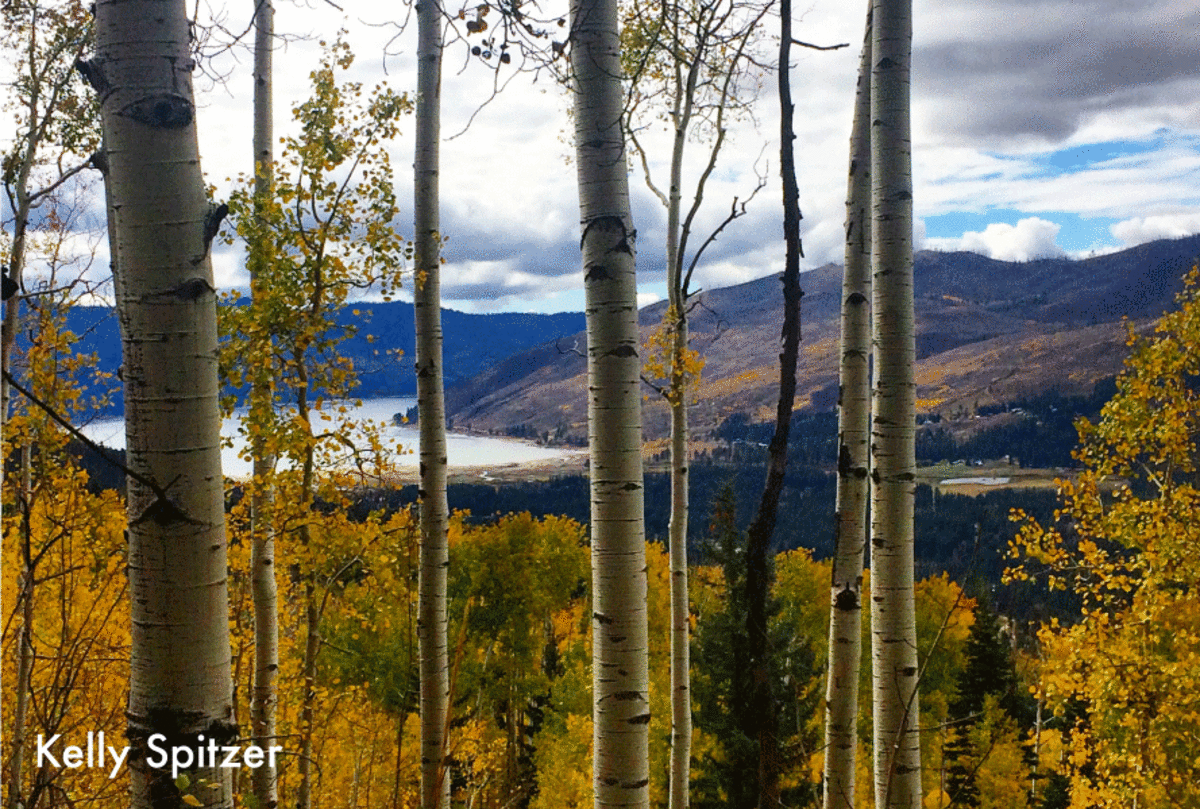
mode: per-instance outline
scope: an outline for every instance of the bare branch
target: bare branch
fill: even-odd
[[[90,439],[67,421],[49,405],[21,385],[7,370],[3,370],[3,378],[12,388],[20,393],[33,404],[46,413],[52,419],[99,456],[106,462],[117,468],[152,491],[158,497],[158,502],[177,509],[179,508],[171,504],[167,496],[167,491],[174,482],[164,487],[113,458],[108,453],[105,448]],[[146,514],[151,513],[148,508]]]
[[[826,46],[822,46],[801,41],[793,38],[791,42],[796,45],[820,51],[830,51],[848,47],[850,43],[841,43],[834,45]]]
[[[660,385],[654,382],[644,375],[640,375],[641,381],[664,398],[669,400],[670,396],[670,392],[668,388]]]
[[[758,174],[758,183],[747,199],[739,204],[737,196],[733,199],[730,212],[718,227],[712,231],[697,251],[690,263],[683,282],[683,290],[687,295],[687,289],[695,269],[702,255],[709,245],[716,241],[717,236],[732,222],[746,213],[746,207],[749,203],[766,184],[765,176]]]
[[[560,344],[559,340],[556,339],[555,346],[559,354],[573,354],[577,356],[586,358],[586,355],[578,349],[578,341],[568,349],[563,349]]]

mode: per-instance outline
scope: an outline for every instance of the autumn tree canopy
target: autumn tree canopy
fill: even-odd
[[[1181,308],[1164,316],[1150,336],[1139,336],[1130,328],[1131,357],[1097,423],[1079,420],[1080,446],[1075,455],[1085,468],[1077,481],[1059,481],[1062,506],[1053,525],[1025,519],[1011,550],[1020,562],[1009,574],[1016,579],[1043,575],[1050,590],[1072,590],[1082,607],[1078,621],[1053,620],[1038,634],[1044,666],[1041,693],[1055,711],[1042,745],[1059,745],[1058,768],[1069,781],[1070,807],[1200,806],[1194,775],[1200,747],[1200,565],[1195,550],[1200,539],[1197,439],[1200,421],[1200,270],[1193,269],[1178,300]]]

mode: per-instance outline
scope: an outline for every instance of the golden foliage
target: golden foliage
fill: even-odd
[[[1193,270],[1179,299],[1180,309],[1163,316],[1151,337],[1129,336],[1132,352],[1113,399],[1103,409],[1099,423],[1078,422],[1081,445],[1076,456],[1085,467],[1077,482],[1059,481],[1061,503],[1053,525],[1044,526],[1020,513],[1015,516],[1023,525],[1010,550],[1020,563],[1008,572],[1015,579],[1045,576],[1048,587],[1073,592],[1081,604],[1080,618],[1072,623],[1053,621],[1040,629],[1043,666],[1041,691],[1062,723],[1062,756],[1056,766],[1070,779],[1071,807],[1200,806],[1194,780],[1200,754],[1200,575],[1197,467],[1197,440],[1200,424],[1200,271]],[[1105,482],[1115,477],[1124,482],[1110,494]]]
[[[675,307],[671,304],[666,311],[658,328],[651,333],[642,352],[643,362],[642,374],[647,379],[655,382],[663,396],[672,404],[682,401],[689,390],[694,391],[699,383],[705,360],[696,349],[680,344],[677,333],[681,323]]]

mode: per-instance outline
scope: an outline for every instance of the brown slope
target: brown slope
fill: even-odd
[[[1171,307],[1182,276],[1200,250],[1200,236],[1151,243],[1117,253],[1080,260],[1054,259],[1017,263],[996,261],[973,253],[918,253],[914,271],[916,300],[919,410],[948,412],[1058,388],[1062,393],[1086,393],[1096,381],[1119,371],[1126,352],[1122,316],[1145,322]],[[769,418],[777,388],[777,361],[781,298],[777,276],[704,293],[692,319],[693,344],[707,360],[692,421],[699,433],[737,410],[759,419]],[[581,353],[584,334],[517,355],[446,393],[456,428],[499,431],[522,424],[550,433],[562,428],[577,435],[586,435],[586,365]],[[827,411],[836,405],[841,267],[827,265],[804,275],[803,338],[796,406]],[[651,439],[666,433],[666,412],[647,387],[646,432]],[[664,304],[641,310],[643,339],[658,325]]]

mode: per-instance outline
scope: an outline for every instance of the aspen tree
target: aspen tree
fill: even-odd
[[[209,251],[221,214],[208,202],[200,169],[192,92],[189,20],[182,0],[98,0],[96,7],[96,54],[82,68],[100,101],[107,158],[114,259],[120,273],[117,304],[122,330],[125,382],[126,463],[131,471],[128,493],[129,574],[132,609],[132,637],[128,718],[132,804],[134,808],[176,806],[181,795],[170,769],[149,765],[147,742],[152,733],[166,736],[162,747],[197,744],[200,735],[223,746],[236,738],[230,663],[223,480],[221,472],[218,394],[216,305]],[[193,796],[205,806],[232,807],[228,771],[205,766],[187,773],[208,785]]]
[[[94,151],[99,140],[93,99],[78,83],[73,63],[91,40],[91,20],[81,6],[48,6],[38,0],[25,0],[5,4],[0,31],[0,44],[13,52],[13,85],[19,100],[8,107],[14,114],[15,134],[11,149],[3,155],[3,186],[11,215],[7,249],[3,251],[2,272],[15,289],[5,303],[3,324],[0,328],[0,368],[11,373],[20,318],[28,237],[36,209],[64,184],[91,164],[86,155]],[[0,378],[0,428],[7,421],[10,408],[9,381]]]
[[[916,809],[922,805],[917,687],[918,671],[914,599],[914,559],[913,536],[915,448],[915,414],[911,151],[910,136],[909,68],[911,56],[911,0],[875,0],[872,8],[871,143],[873,330],[875,361],[872,430],[872,631],[875,805],[880,809]]]
[[[252,408],[244,426],[250,436],[264,438],[265,453],[288,459],[289,468],[276,470],[268,483],[278,494],[270,511],[274,530],[292,532],[299,547],[298,588],[303,590],[304,644],[299,732],[293,734],[298,780],[296,806],[302,809],[312,804],[318,770],[313,759],[318,700],[317,663],[322,646],[320,627],[327,602],[318,579],[321,521],[313,514],[317,501],[333,499],[337,487],[329,472],[334,452],[350,446],[357,459],[382,457],[379,437],[342,417],[327,432],[314,429],[329,403],[349,397],[356,382],[351,362],[336,354],[335,345],[355,327],[338,323],[337,313],[352,292],[374,288],[387,300],[399,284],[406,244],[395,230],[396,207],[389,159],[379,144],[395,136],[399,116],[410,110],[408,99],[379,86],[367,95],[358,82],[337,83],[337,70],[347,70],[354,60],[348,44],[341,40],[330,43],[320,65],[311,73],[313,97],[293,108],[301,133],[284,139],[279,171],[286,176],[270,201],[243,189],[232,195],[231,206],[240,232],[250,241],[273,246],[272,256],[258,264],[252,305],[225,308],[222,325],[229,338],[223,348],[230,381],[235,389],[263,374],[274,379],[275,397],[295,409],[280,411],[264,406]],[[371,445],[360,449],[354,442],[360,437]]]
[[[421,536],[418,627],[420,666],[421,767],[422,809],[436,809],[449,806],[450,784],[446,765],[450,680],[447,645],[446,587],[447,583],[449,512],[447,497],[447,459],[440,303],[439,159],[442,34],[442,9],[439,0],[419,0],[417,5],[418,37],[418,94],[416,104],[416,141],[414,167],[414,313],[416,336],[420,478],[420,516]]]
[[[632,101],[628,124],[631,144],[641,159],[647,186],[662,202],[667,212],[666,268],[669,305],[659,332],[651,340],[655,350],[646,361],[646,371],[666,381],[660,389],[670,408],[670,462],[671,504],[668,536],[671,571],[671,752],[669,799],[671,809],[684,809],[688,804],[692,727],[690,673],[687,539],[689,499],[689,402],[703,362],[689,344],[689,316],[692,276],[707,245],[746,208],[735,199],[728,215],[689,257],[688,246],[695,219],[702,206],[707,182],[715,168],[726,138],[726,113],[736,113],[748,100],[737,97],[737,79],[743,77],[751,58],[747,53],[768,7],[748,5],[730,0],[693,9],[675,0],[660,0],[658,8],[633,4],[622,37],[630,45],[623,58],[634,67]],[[649,112],[641,107],[658,95],[666,95],[673,134],[667,191],[659,190],[651,176],[649,155],[636,134],[636,121]],[[702,133],[710,137],[706,164],[695,184],[687,210],[683,205],[684,161],[687,142]]]
[[[1042,659],[1037,694],[1055,714],[1041,729],[1042,765],[1053,773],[1041,799],[1046,805],[1057,790],[1062,805],[1098,807],[1197,807],[1196,762],[1200,757],[1200,559],[1195,552],[1200,542],[1200,444],[1200,269],[1187,274],[1176,309],[1164,315],[1150,333],[1139,335],[1129,328],[1130,353],[1113,395],[1094,423],[1078,419],[1079,446],[1074,455],[1083,470],[1072,480],[1058,480],[1060,505],[1052,523],[1043,524],[1019,509],[1011,516],[1022,525],[1008,552],[1016,560],[1006,579],[1044,578],[1048,591],[1069,591],[1080,607],[1072,622],[1055,619],[1039,627],[1038,642]]]
[[[57,771],[41,766],[34,751],[38,736],[52,737],[55,728],[87,716],[93,699],[75,693],[90,690],[87,681],[101,664],[92,656],[114,632],[126,634],[124,576],[95,560],[123,552],[124,507],[112,491],[94,495],[87,491],[87,477],[70,451],[71,436],[56,419],[82,419],[93,413],[98,400],[82,393],[85,386],[104,377],[95,370],[95,356],[74,354],[75,335],[66,329],[67,312],[86,286],[77,272],[91,264],[90,256],[72,259],[69,244],[85,218],[77,196],[63,188],[39,200],[39,220],[26,246],[28,262],[41,271],[33,289],[37,302],[23,318],[25,335],[17,375],[5,374],[16,397],[6,427],[4,455],[19,462],[5,465],[3,580],[16,582],[15,592],[5,593],[4,657],[15,656],[15,682],[5,679],[6,693],[14,696],[6,706],[6,806],[12,809],[36,805],[40,795],[61,785],[78,790],[82,781],[102,792],[103,787],[70,771]],[[123,660],[116,660],[123,689],[125,680]],[[121,694],[109,693],[110,699],[123,705]]]
[[[274,534],[269,515],[271,493],[268,480],[274,463],[264,448],[264,434],[256,433],[252,441],[253,474],[251,500],[251,577],[254,611],[254,646],[255,654],[250,706],[251,738],[264,749],[275,743],[279,660],[278,613]],[[273,82],[272,53],[274,30],[274,9],[271,0],[254,0],[255,12],[253,146],[254,168],[254,215],[258,219],[265,217],[274,192]],[[271,247],[267,229],[255,227],[248,249],[252,296],[263,297],[263,263],[270,260]],[[257,363],[252,375],[251,407],[255,409],[254,420],[266,421],[273,406],[271,363]],[[252,792],[262,809],[273,809],[277,803],[277,770],[271,761],[252,772]]]
[[[624,133],[621,125],[623,98],[616,0],[574,0],[571,4],[571,62],[574,84],[575,138],[579,191],[587,323],[593,613],[594,806],[648,807],[649,800],[648,734],[650,718],[648,683],[647,577],[644,538],[644,491],[641,449],[640,366],[636,294],[635,232],[630,214]]]
[[[824,809],[852,809],[855,805],[859,671],[861,651],[862,587],[867,515],[869,452],[870,266],[870,125],[871,28],[869,12],[867,30],[862,49],[850,146],[844,274],[842,292],[839,457],[836,502],[836,542],[830,597],[829,657],[826,699]]]

